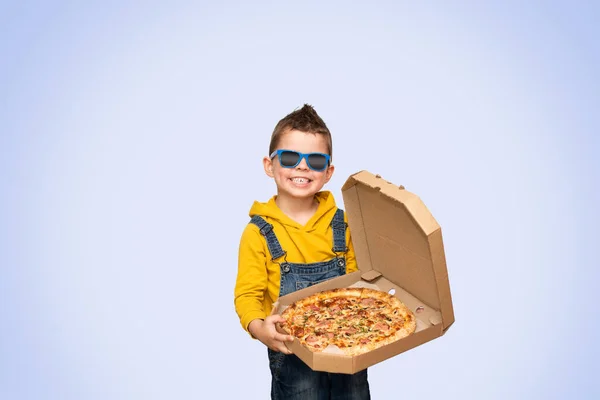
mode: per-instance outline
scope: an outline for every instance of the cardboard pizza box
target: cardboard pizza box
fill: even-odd
[[[273,308],[272,314],[280,314],[287,306],[300,299],[323,290],[347,287],[368,287],[390,292],[410,308],[417,318],[417,329],[412,335],[366,353],[355,356],[348,356],[335,349],[329,348],[319,353],[312,353],[296,339],[286,346],[313,370],[338,373],[355,373],[439,337],[443,335],[454,322],[454,315],[447,270],[441,228],[419,197],[405,189],[367,171],[361,171],[350,176],[342,187],[342,194],[359,270],[309,287],[289,294],[278,299]]]

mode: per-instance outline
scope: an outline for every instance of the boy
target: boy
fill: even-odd
[[[324,122],[310,105],[305,104],[302,108],[291,113],[278,122],[272,134],[268,157],[263,158],[264,172],[275,181],[278,193],[265,203],[254,202],[250,210],[251,220],[242,233],[239,250],[238,273],[234,293],[236,310],[243,328],[253,337],[267,346],[270,370],[272,376],[271,399],[332,399],[365,400],[370,398],[367,369],[352,375],[313,371],[287,349],[284,342],[294,340],[291,336],[282,335],[275,330],[275,324],[284,320],[280,315],[270,315],[273,303],[281,296],[331,278],[357,270],[353,247],[344,212],[337,208],[332,193],[320,190],[330,179],[335,169],[331,163],[332,147],[331,134]]]

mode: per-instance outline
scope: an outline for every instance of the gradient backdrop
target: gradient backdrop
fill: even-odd
[[[333,132],[336,173],[327,186],[342,207],[341,186],[349,175],[364,168],[419,195],[443,228],[456,322],[445,336],[372,367],[369,371],[373,399],[599,399],[598,241],[600,90],[599,7],[587,2],[381,2],[231,2],[139,2],[22,2],[0,5],[0,400],[267,399],[270,385],[265,347],[244,333],[232,306],[238,244],[253,200],[266,201],[276,190],[260,166],[277,120],[307,101],[317,109]]]

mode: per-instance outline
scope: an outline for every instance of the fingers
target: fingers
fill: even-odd
[[[272,323],[280,322],[284,322],[286,321],[282,316],[278,314],[275,314],[268,317],[266,318]]]
[[[289,335],[284,335],[277,332],[276,332],[274,336],[274,339],[281,342],[293,342],[294,338],[293,336]]]
[[[275,332],[269,344],[271,349],[285,354],[292,354],[292,351],[287,348],[285,342],[294,342],[294,337],[290,335],[285,335]]]
[[[280,316],[279,315],[275,315],[268,317],[266,321],[265,322],[271,327],[273,331],[277,332],[275,337],[273,338],[277,338],[277,340],[286,341],[293,341],[293,337],[291,336],[288,337],[284,339],[281,338],[288,336],[279,334],[277,328],[276,324],[279,322],[286,322],[286,320]]]
[[[281,344],[276,344],[270,348],[272,349],[272,350],[280,352],[288,355],[293,353],[283,344],[284,343],[278,342]]]

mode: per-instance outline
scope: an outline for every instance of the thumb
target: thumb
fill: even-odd
[[[277,314],[275,315],[273,315],[271,321],[274,322],[286,322],[286,319],[281,316],[282,315]]]

